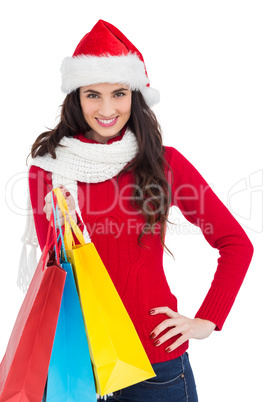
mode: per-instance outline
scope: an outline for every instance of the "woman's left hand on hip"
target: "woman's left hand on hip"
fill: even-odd
[[[156,347],[158,347],[171,338],[177,335],[181,335],[177,340],[166,349],[167,352],[171,352],[190,339],[204,339],[208,337],[215,329],[216,325],[210,321],[198,318],[191,319],[180,314],[172,310],[168,307],[157,307],[149,311],[150,315],[165,314],[169,318],[163,321],[151,332],[150,336],[154,341]],[[166,333],[161,336],[161,333],[169,328],[170,328]]]

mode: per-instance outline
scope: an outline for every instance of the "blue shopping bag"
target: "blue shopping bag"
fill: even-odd
[[[95,384],[90,357],[83,318],[74,278],[72,268],[70,263],[61,259],[61,266],[67,273],[62,299],[60,311],[52,351],[47,380],[46,402],[64,402],[68,401],[81,402],[96,402],[96,393]],[[52,202],[54,213],[54,223],[57,216],[57,211]]]

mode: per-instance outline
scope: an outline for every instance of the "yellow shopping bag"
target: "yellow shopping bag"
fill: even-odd
[[[54,189],[60,207],[65,217],[65,234],[64,240],[67,256],[73,267],[87,333],[90,352],[96,384],[97,393],[104,395],[153,377],[155,374],[133,324],[95,247],[93,243],[85,243],[82,233],[69,214],[67,204],[59,188]],[[74,246],[72,229],[80,243]],[[66,219],[67,214],[70,222]]]

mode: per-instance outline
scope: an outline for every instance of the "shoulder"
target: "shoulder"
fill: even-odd
[[[173,156],[177,156],[177,154],[181,155],[182,157],[182,155],[176,148],[169,146],[163,146],[164,152],[164,156],[167,161],[169,161]]]
[[[205,180],[197,168],[181,153],[177,149],[173,147],[165,147],[164,157],[167,163],[167,172],[170,172],[175,181],[191,184],[207,184]]]
[[[172,168],[174,168],[182,166],[186,167],[187,165],[189,166],[193,166],[185,156],[175,148],[170,146],[164,146],[164,157],[166,161],[170,166]]]
[[[45,170],[40,167],[33,164],[30,168],[29,171],[29,179],[30,185],[35,183],[39,184],[42,180],[42,182],[51,183],[52,179],[52,173]]]
[[[29,169],[29,174],[37,174],[37,173],[39,174],[51,176],[51,172],[49,172],[38,166],[34,164],[32,164]]]

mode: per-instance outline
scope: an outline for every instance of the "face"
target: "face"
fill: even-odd
[[[80,101],[84,118],[91,128],[92,129],[85,134],[86,138],[90,138],[102,143],[106,143],[109,139],[120,135],[122,129],[128,121],[131,114],[131,92],[127,85],[117,84],[102,83],[80,87]]]

